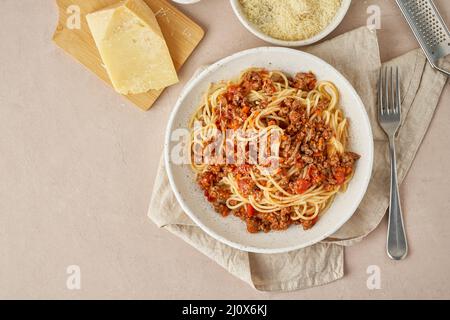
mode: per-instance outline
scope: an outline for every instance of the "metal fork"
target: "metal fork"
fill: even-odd
[[[401,122],[401,104],[400,77],[398,67],[397,67],[394,76],[393,67],[383,69],[380,73],[378,88],[378,98],[379,104],[378,117],[380,125],[388,136],[389,140],[390,157],[391,161],[391,176],[390,197],[389,216],[387,242],[387,252],[390,258],[396,260],[401,260],[406,257],[408,250],[407,240],[404,227],[398,186],[395,144],[395,137]]]

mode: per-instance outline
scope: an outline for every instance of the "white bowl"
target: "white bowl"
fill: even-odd
[[[166,134],[164,155],[166,168],[170,184],[177,199],[183,209],[196,224],[212,237],[230,246],[245,251],[263,253],[281,253],[305,247],[318,242],[333,234],[353,215],[365,193],[371,176],[374,150],[372,132],[368,116],[360,98],[352,86],[336,69],[317,57],[294,49],[274,47],[262,47],[236,53],[208,67],[185,86],[171,114]],[[346,192],[338,195],[332,205],[312,229],[305,231],[299,227],[293,226],[286,231],[254,234],[248,233],[244,222],[233,216],[224,218],[214,211],[195,182],[195,175],[189,165],[181,165],[174,163],[170,157],[179,145],[179,141],[173,141],[172,133],[178,129],[186,129],[190,118],[201,100],[210,83],[236,78],[242,70],[251,67],[261,67],[281,70],[293,75],[301,71],[313,71],[319,79],[332,81],[338,88],[341,94],[341,103],[346,116],[350,121],[350,149],[362,156],[357,163],[355,174]]]
[[[274,38],[264,33],[255,25],[249,21],[242,9],[242,7],[239,2],[239,0],[230,0],[233,10],[239,20],[245,27],[248,30],[260,39],[278,46],[295,47],[310,45],[319,41],[324,38],[337,28],[337,26],[341,23],[347,12],[351,4],[351,0],[342,0],[341,6],[333,20],[326,28],[316,35],[311,38],[303,40],[293,41],[287,41]]]
[[[173,0],[174,2],[182,4],[191,4],[199,2],[201,0]]]

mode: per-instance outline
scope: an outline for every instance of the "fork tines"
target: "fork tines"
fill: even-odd
[[[380,122],[394,121],[400,118],[401,114],[401,102],[400,81],[399,68],[395,66],[395,75],[393,67],[386,67],[381,69],[379,77],[378,91],[379,107],[379,114]]]

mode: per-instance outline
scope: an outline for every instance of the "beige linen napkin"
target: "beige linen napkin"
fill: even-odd
[[[235,276],[259,290],[268,291],[289,291],[325,284],[343,277],[343,246],[352,244],[361,240],[377,227],[388,208],[389,194],[389,172],[388,145],[384,134],[378,125],[376,115],[376,85],[381,64],[376,33],[364,27],[305,50],[320,57],[335,67],[347,77],[361,97],[370,116],[375,142],[374,172],[368,190],[359,208],[350,220],[331,237],[322,242],[300,250],[282,254],[257,254],[240,251],[215,240],[205,233],[191,221],[178,204],[171,190],[162,160],[159,167],[148,213],[150,219],[160,227],[173,233],[215,261]],[[430,123],[446,80],[445,76],[432,70],[421,51],[415,50],[390,62],[399,67],[402,75],[403,109],[403,120],[397,143],[399,180],[403,181],[411,165]]]

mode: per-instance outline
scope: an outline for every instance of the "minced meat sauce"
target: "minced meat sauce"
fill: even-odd
[[[293,99],[285,99],[282,103],[278,116],[288,119],[287,123],[277,123],[284,131],[281,141],[279,159],[280,167],[277,172],[280,186],[291,194],[302,194],[312,186],[323,186],[325,190],[333,190],[344,183],[353,172],[354,165],[359,156],[352,152],[337,153],[329,154],[327,150],[327,143],[332,137],[333,133],[330,127],[325,124],[321,117],[315,117],[312,121],[307,115],[305,106],[300,101]],[[257,170],[250,164],[237,165],[229,164],[226,165],[210,165],[205,172],[198,175],[197,181],[207,200],[213,205],[214,209],[224,217],[233,214],[245,222],[250,233],[267,232],[274,230],[285,230],[293,224],[301,225],[305,229],[309,229],[317,222],[317,218],[310,221],[292,220],[293,208],[289,207],[275,212],[265,213],[258,212],[249,204],[232,211],[225,204],[231,193],[227,185],[220,184],[221,180],[231,172],[237,182],[240,194],[246,197],[251,195],[257,200],[262,198],[262,191],[256,186],[249,173],[251,169]],[[225,93],[219,97],[221,111],[215,110],[218,117],[216,124],[219,129],[238,129],[253,112],[257,112],[266,107],[270,101],[250,102],[246,97],[253,90],[262,91],[268,95],[273,94],[275,90],[274,82],[283,80],[268,76],[268,71],[251,71],[245,75],[243,81],[238,85],[230,85]],[[293,78],[289,78],[289,83],[291,87],[307,91],[313,90],[316,86],[317,81],[315,75],[311,73],[299,73]],[[306,177],[301,177],[299,173],[288,177],[287,172],[292,166],[296,166],[300,172],[308,166]],[[320,101],[316,112],[320,112],[327,107],[329,101]]]

